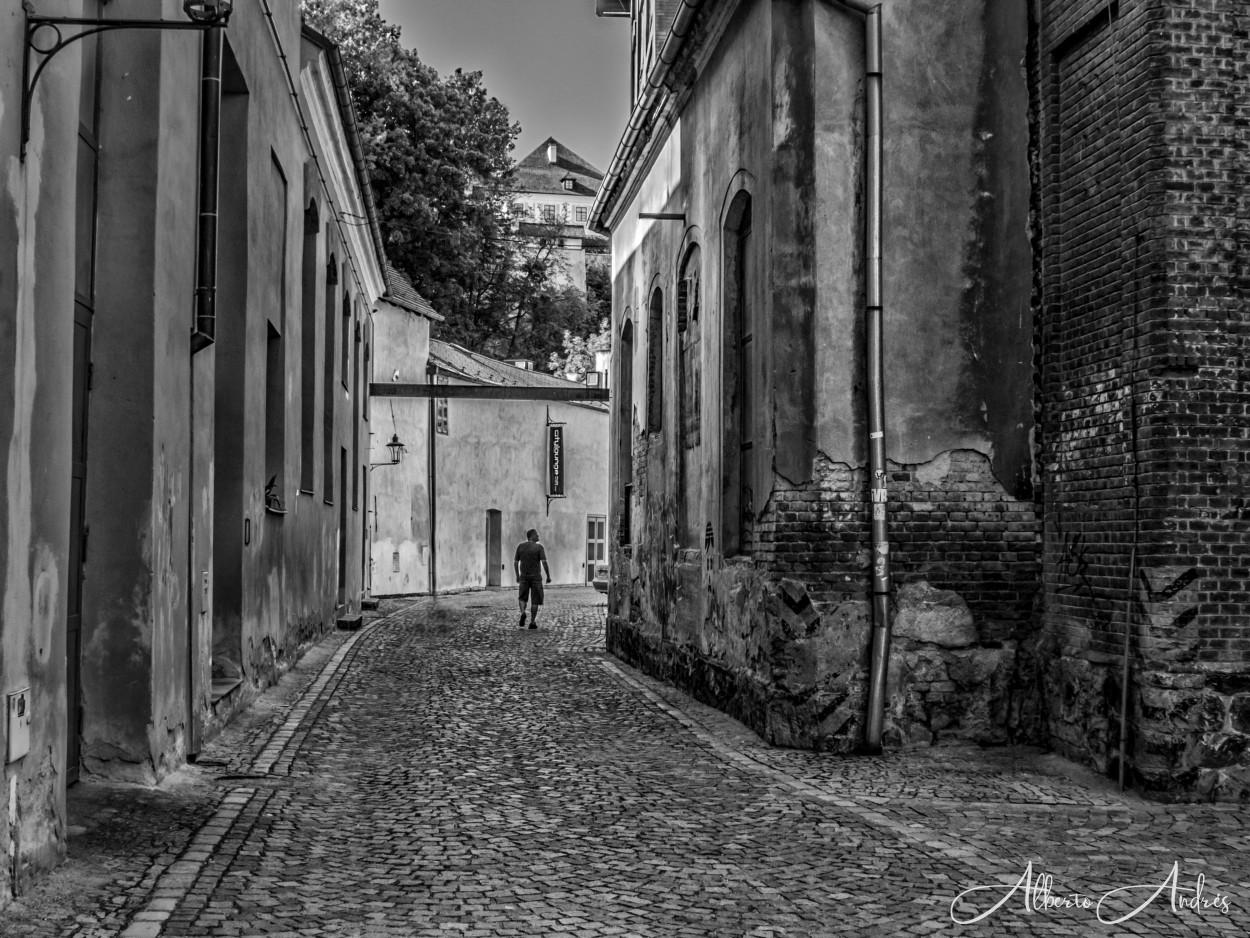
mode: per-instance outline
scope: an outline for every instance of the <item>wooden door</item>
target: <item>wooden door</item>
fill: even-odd
[[[501,511],[492,509],[486,512],[486,583],[488,587],[500,587],[502,583],[502,550]]]
[[[593,580],[596,566],[604,562],[606,555],[606,516],[590,515],[587,521],[587,530],[585,576],[585,580],[588,584]]]

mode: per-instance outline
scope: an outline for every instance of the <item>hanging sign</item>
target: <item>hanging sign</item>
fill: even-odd
[[[565,464],[564,441],[564,425],[548,425],[548,495],[552,498],[558,498],[565,497]]]

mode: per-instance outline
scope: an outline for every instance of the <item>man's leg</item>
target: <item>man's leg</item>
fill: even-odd
[[[518,597],[520,614],[520,618],[518,627],[525,628],[526,610],[528,594],[525,581],[522,579],[518,587]]]
[[[541,579],[536,579],[532,586],[531,592],[530,617],[530,621],[529,628],[536,629],[536,618],[540,607],[544,601],[544,591]]]

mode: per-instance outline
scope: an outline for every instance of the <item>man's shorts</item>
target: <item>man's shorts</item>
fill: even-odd
[[[518,579],[518,595],[521,602],[529,602],[534,606],[541,606],[544,602],[544,591],[543,578],[539,576],[528,577],[523,576]]]

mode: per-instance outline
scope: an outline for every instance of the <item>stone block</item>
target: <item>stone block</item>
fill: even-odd
[[[978,636],[974,621],[966,602],[956,592],[936,589],[923,580],[901,586],[896,593],[893,627],[894,635],[900,639],[937,645],[948,648],[964,648],[976,643]]]

